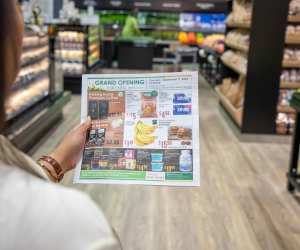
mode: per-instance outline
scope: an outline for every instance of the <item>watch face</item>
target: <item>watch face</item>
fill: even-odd
[[[97,101],[89,101],[88,106],[88,115],[90,116],[92,120],[95,120],[99,118],[98,115],[98,105]]]
[[[105,101],[99,101],[99,119],[103,119],[107,118],[109,109],[109,102],[104,100]]]

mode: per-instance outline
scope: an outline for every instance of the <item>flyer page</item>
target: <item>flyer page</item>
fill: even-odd
[[[89,115],[92,120],[92,127],[88,133],[82,158],[76,169],[74,182],[79,183],[142,184],[147,185],[200,186],[199,118],[198,101],[198,72],[182,72],[177,73],[134,74],[116,75],[84,75],[82,81],[81,121],[85,121]]]

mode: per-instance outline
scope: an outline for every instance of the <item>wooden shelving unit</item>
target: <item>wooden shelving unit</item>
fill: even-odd
[[[287,35],[286,38],[286,44],[291,45],[296,45],[300,44],[300,36],[298,35]]]
[[[300,68],[300,61],[294,61],[288,60],[284,60],[282,66],[284,68]]]
[[[236,67],[238,66],[227,61],[221,57],[221,62],[222,60],[223,64],[235,71],[237,73],[243,76],[247,75],[246,74],[246,70],[247,69],[243,70],[238,67]]]
[[[280,84],[280,88],[285,89],[296,89],[300,88],[300,82],[281,82]]]
[[[234,49],[241,51],[245,53],[247,53],[249,49],[249,46],[247,45],[238,44],[227,39],[228,40],[225,40],[226,47],[227,46],[231,48]]]
[[[219,97],[220,101],[220,102],[222,105],[226,110],[232,118],[236,124],[240,127],[242,126],[242,108],[238,109],[234,107],[230,101],[223,95],[219,88],[220,87],[216,87],[215,89]]]
[[[293,107],[278,106],[278,112],[283,113],[292,113],[292,114],[296,113],[295,109],[291,108]]]
[[[294,22],[295,23],[299,23],[300,21],[300,15],[289,15],[288,18],[288,22],[293,23]]]
[[[280,83],[280,78],[282,67],[291,68],[300,67],[300,62],[294,62],[288,61],[282,62],[284,47],[286,43],[296,44],[298,37],[285,36],[288,17],[289,1],[259,0],[252,0],[252,14],[250,23],[227,21],[227,32],[233,29],[240,29],[250,32],[250,46],[241,45],[225,39],[226,49],[236,50],[241,52],[247,56],[247,68],[243,70],[225,60],[222,60],[224,66],[223,75],[223,79],[228,77],[235,79],[244,75],[245,83],[245,91],[243,99],[243,109],[237,110],[220,92],[218,88],[216,90],[219,96],[221,105],[232,120],[237,124],[241,134],[276,134],[276,120],[278,108],[278,103],[279,89],[292,86],[293,88],[297,88],[297,83]],[[290,17],[289,20],[296,21],[300,20],[295,17]]]
[[[244,22],[234,22],[228,21],[230,22],[226,22],[227,27],[232,28],[244,28],[249,29],[251,27],[251,23],[249,22],[250,23]]]

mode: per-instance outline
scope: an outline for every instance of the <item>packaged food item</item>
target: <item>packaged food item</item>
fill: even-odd
[[[151,153],[151,156],[152,162],[162,162],[163,160],[163,153]]]
[[[136,150],[126,149],[124,153],[125,159],[125,163],[127,171],[128,170],[135,170],[136,166],[135,151]]]
[[[173,115],[191,115],[192,113],[192,105],[190,104],[186,104],[188,105],[174,105],[173,108]]]
[[[145,171],[150,170],[151,164],[151,153],[149,151],[145,150],[137,150],[136,154],[136,158],[137,164],[136,169],[139,171]]]
[[[178,104],[191,103],[192,99],[191,101],[191,97],[188,97],[186,94],[182,93],[176,93],[175,95],[174,93],[173,103]]]
[[[180,171],[183,172],[191,172],[192,170],[192,158],[191,151],[189,150],[182,150],[181,153],[179,161],[180,161]]]
[[[164,168],[166,172],[172,172],[179,171],[179,164],[180,150],[165,150],[164,157],[164,162],[165,164]]]
[[[159,162],[152,162],[151,165],[152,171],[156,172],[160,172],[163,171],[164,164]]]
[[[158,95],[157,91],[152,91],[150,92],[145,92],[141,93],[142,97],[142,105],[141,109],[142,115],[143,118],[156,117],[157,117],[157,95]]]

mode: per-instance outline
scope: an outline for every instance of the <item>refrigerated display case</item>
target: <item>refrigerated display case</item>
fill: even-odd
[[[65,89],[70,90],[75,93],[80,93],[81,89],[81,78],[82,74],[91,73],[95,71],[99,67],[100,63],[100,34],[98,25],[84,25],[62,24],[57,24],[57,32],[55,48],[55,54],[56,60],[62,64],[62,68],[64,73],[64,85]]]
[[[62,109],[64,105],[69,99],[68,94],[63,94],[63,90],[58,91],[57,85],[60,83],[55,81],[58,76],[56,71],[50,69],[55,69],[54,61],[51,60],[51,46],[49,46],[49,38],[46,27],[26,26],[23,41],[23,49],[21,57],[21,67],[17,77],[11,88],[11,92],[6,104],[6,125],[4,133],[9,139],[21,149],[25,151],[29,150],[34,143],[50,128],[62,117]]]

